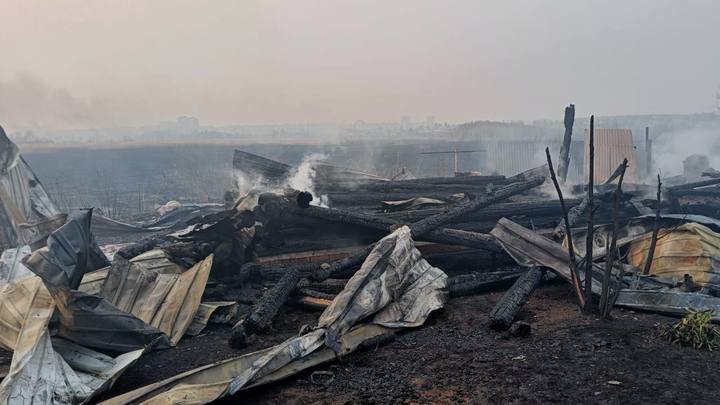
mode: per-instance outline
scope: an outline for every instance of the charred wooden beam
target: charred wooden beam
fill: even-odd
[[[567,222],[563,217],[558,224],[553,233],[554,238],[562,240],[565,236],[567,231],[567,224],[572,227],[582,221],[582,217],[588,206],[588,199],[584,198],[580,203],[574,206],[568,210],[567,217]]]
[[[659,173],[657,177],[658,182],[657,189],[657,203],[655,219],[650,244],[643,271],[643,275],[648,275],[650,271],[658,236],[658,234],[660,227],[660,220],[661,198],[661,187],[662,185]]]
[[[548,176],[548,167],[545,163],[543,165],[524,171],[508,178],[507,179],[507,184],[528,180],[536,176]]]
[[[603,184],[603,185],[607,185],[611,184],[614,180],[623,174],[625,174],[624,173],[627,166],[626,158],[622,163],[618,165],[618,166]]]
[[[308,288],[300,288],[302,289],[298,289],[298,293],[303,296],[322,299],[331,301],[335,298],[336,294],[332,294],[318,291]]]
[[[447,210],[443,213],[423,219],[410,225],[411,230],[413,237],[418,238],[428,232],[453,221],[458,218],[513,196],[529,190],[542,184],[546,181],[544,176],[538,176],[526,181],[511,184],[495,191],[489,196],[477,199],[454,207]]]
[[[455,229],[440,228],[427,233],[420,238],[426,241],[445,244],[458,245],[487,250],[493,252],[505,252],[492,235]]]
[[[443,270],[447,275],[457,274],[480,273],[487,273],[496,271],[500,268],[514,265],[516,262],[510,255],[505,252],[491,252],[481,249],[468,249],[459,251],[430,254],[424,256],[428,263]]]
[[[507,184],[507,180],[505,176],[456,176],[454,177],[441,177],[423,178],[407,180],[389,181],[373,181],[362,184],[356,184],[350,189],[358,191],[379,191],[395,189],[422,188],[431,188],[436,185],[447,186],[483,186],[491,184],[499,185],[502,184]],[[317,189],[323,191],[332,192],[338,190],[346,190],[346,188],[342,188],[331,185],[319,184]]]
[[[712,179],[689,183],[668,187],[665,189],[668,191],[674,193],[687,190],[719,184],[720,184],[720,178],[714,178]]]
[[[559,163],[558,168],[558,176],[563,183],[567,180],[567,176],[570,160],[570,153],[572,134],[575,115],[575,104],[571,104],[565,108],[564,119],[564,123],[565,129],[562,146],[561,146]]]
[[[273,319],[282,305],[286,302],[291,293],[297,285],[300,279],[300,275],[298,271],[292,270],[286,273],[271,289],[266,292],[247,317],[236,324],[233,328],[230,343],[233,347],[242,348],[246,346],[253,335],[263,331],[271,324]]]
[[[352,273],[347,271],[362,264],[373,249],[374,245],[370,245],[365,249],[340,260],[335,261],[325,268],[321,268],[311,273],[310,278],[316,281],[322,281],[331,278],[344,278]]]
[[[348,225],[354,225],[389,232],[395,227],[401,225],[392,219],[378,215],[356,211],[352,212],[333,208],[327,208],[311,206],[305,209],[295,208],[291,208],[293,213],[302,216],[306,216],[332,222],[340,223]],[[492,251],[499,251],[497,245],[491,242],[492,237],[472,232],[452,230],[450,229],[437,229],[433,230],[428,230],[425,234],[416,239],[439,243],[457,244],[470,247],[488,249]]]
[[[347,283],[347,280],[338,278],[329,278],[320,282],[315,282],[306,280],[301,282],[304,288],[310,289],[314,291],[321,292],[329,294],[337,294],[341,292],[345,287]]]
[[[474,182],[469,184],[455,183],[450,182],[446,183],[433,184],[421,183],[415,183],[408,181],[392,182],[379,182],[367,184],[359,187],[355,192],[381,193],[396,192],[411,192],[415,193],[430,192],[444,192],[455,193],[465,191],[472,191],[480,193],[485,192],[494,185],[503,185],[508,183],[504,178],[500,181]]]
[[[435,199],[446,202],[450,202],[453,200],[452,195],[463,192],[467,192],[469,190],[459,190],[455,191],[439,192],[435,190],[424,190],[426,191],[404,192],[376,193],[372,192],[363,192],[359,191],[350,193],[332,193],[326,194],[331,205],[336,206],[345,206],[349,205],[353,206],[362,205],[378,207],[382,201],[400,201],[418,197],[422,197]]]
[[[567,240],[569,267],[571,271],[572,283],[582,308],[584,300],[579,281],[579,277],[573,244],[572,233],[564,232],[563,239]],[[561,187],[553,169],[553,165],[549,148],[546,148],[546,156],[549,168],[550,175],[557,192],[563,213],[563,222],[561,223],[565,229],[570,229],[571,227]]]
[[[152,236],[126,246],[124,246],[117,251],[116,254],[128,260],[129,260],[141,254],[151,250],[160,245],[166,242],[165,237]]]
[[[495,220],[504,217],[509,217],[519,215],[540,216],[553,215],[562,216],[562,210],[559,200],[542,200],[538,201],[533,201],[511,202],[499,203],[461,217],[452,223],[491,220]],[[412,210],[382,214],[382,216],[393,219],[399,222],[415,222],[427,217],[441,213],[445,210],[441,208],[430,208],[428,209]],[[581,203],[582,199],[565,199],[565,203],[569,206],[573,206]]]
[[[299,216],[310,217],[326,221],[348,225],[354,225],[386,232],[390,230],[390,228],[397,223],[391,219],[368,213],[357,211],[348,211],[339,209],[311,206],[304,209],[294,207],[290,207],[291,212]]]
[[[587,312],[592,310],[592,283],[591,279],[593,259],[593,230],[594,200],[593,194],[594,190],[593,184],[594,178],[594,115],[591,115],[590,120],[589,145],[588,161],[589,169],[588,192],[587,196],[588,204],[587,231],[586,244],[584,292],[584,308]]]
[[[489,316],[489,324],[492,328],[505,330],[511,326],[517,314],[538,286],[544,273],[543,269],[539,267],[532,267],[526,273],[519,277],[510,289],[505,294],[492,310]]]
[[[449,293],[452,298],[478,294],[493,291],[511,286],[525,271],[522,269],[514,269],[510,271],[480,273],[476,273],[457,276],[448,279],[448,289]]]
[[[609,248],[606,255],[606,265],[603,277],[602,286],[599,303],[599,308],[600,314],[604,317],[608,317],[612,308],[611,291],[611,280],[612,272],[615,260],[619,227],[619,212],[620,206],[619,202],[622,191],[622,185],[628,161],[626,157],[621,164],[621,170],[613,203],[613,226],[612,237]]]

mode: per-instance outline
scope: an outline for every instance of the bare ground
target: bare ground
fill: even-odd
[[[615,309],[613,321],[600,320],[581,314],[574,303],[571,290],[566,285],[549,285],[539,288],[520,316],[533,325],[533,335],[527,338],[512,338],[503,333],[487,330],[487,315],[503,292],[454,299],[422,327],[402,334],[394,341],[373,350],[353,353],[338,361],[272,385],[245,392],[222,402],[310,404],[315,403],[555,403],[715,403],[720,389],[719,354],[669,344],[657,334],[657,325],[672,322],[670,318]],[[207,363],[240,354],[227,346],[228,329],[215,327],[203,336],[184,340],[178,348],[148,354],[120,378],[112,391],[116,394]],[[274,344],[294,334],[302,323],[313,323],[316,314],[288,308],[274,325],[274,331],[246,352]],[[328,384],[312,383],[311,373],[318,370],[334,373],[334,380]]]

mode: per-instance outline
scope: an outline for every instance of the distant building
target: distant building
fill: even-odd
[[[410,117],[408,116],[402,116],[401,119],[400,124],[402,129],[410,129],[411,125]]]
[[[189,135],[198,132],[199,128],[199,119],[195,117],[182,116],[177,118],[175,126],[177,131],[181,134],[185,135]]]
[[[430,129],[435,127],[436,121],[434,116],[428,116],[426,119],[426,121],[425,126]]]
[[[720,115],[720,85],[718,85],[716,95],[716,109],[715,113],[719,115]]]

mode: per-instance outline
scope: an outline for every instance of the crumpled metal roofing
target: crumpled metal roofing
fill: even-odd
[[[379,241],[361,268],[321,316],[318,328],[304,335],[291,338],[276,346],[194,369],[107,400],[102,404],[202,404],[236,393],[245,388],[273,382],[351,352],[368,339],[393,332],[401,328],[421,325],[432,310],[442,307],[446,301],[447,276],[439,269],[430,266],[413,246],[409,228],[403,227]]]
[[[46,247],[35,251],[25,262],[28,268],[40,277],[53,298],[59,315],[58,335],[79,344],[97,349],[124,352],[147,347],[151,343],[156,342],[162,348],[170,345],[166,335],[133,315],[117,308],[101,297],[88,294],[77,290],[86,271],[91,271],[104,266],[105,258],[93,242],[90,232],[91,209],[75,214],[69,221],[50,236]]]
[[[135,315],[141,320],[168,335],[172,345],[176,345],[191,324],[200,304],[213,262],[212,254],[188,270],[170,261],[168,256],[161,250],[153,250],[128,261],[117,256],[107,275],[100,293],[107,301],[116,306],[122,311]]]
[[[683,281],[685,273],[692,276],[694,282],[702,286],[709,285],[715,288],[720,288],[720,234],[714,232],[707,227],[696,223],[687,223],[673,228],[661,230],[655,248],[649,274],[672,279],[679,283]],[[628,262],[638,268],[644,268],[651,240],[651,232],[639,237],[630,243],[628,254]]]
[[[0,247],[8,248],[26,244],[32,244],[41,240],[64,222],[64,217],[49,197],[39,180],[30,167],[21,156],[17,147],[7,136],[0,126]]]

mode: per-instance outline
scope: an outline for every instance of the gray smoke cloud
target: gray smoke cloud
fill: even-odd
[[[559,118],[559,106],[576,102],[579,115],[605,115],[706,112],[714,108],[715,89],[720,80],[720,52],[715,51],[720,33],[720,1],[641,0],[608,2],[603,0],[453,0],[449,1],[395,0],[302,1],[220,0],[211,3],[182,0],[132,2],[59,0],[50,2],[4,0],[2,8],[0,73],[3,121],[25,126],[111,126],[172,120],[181,115],[195,116],[208,125],[305,123],[312,122],[397,122],[405,114],[417,121],[433,115],[440,122],[457,123],[480,119],[498,120]],[[41,80],[14,77],[19,72],[28,72]]]

